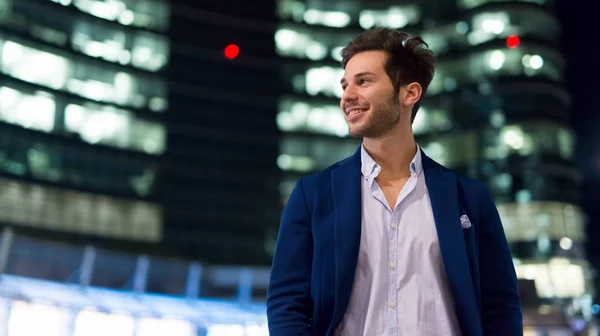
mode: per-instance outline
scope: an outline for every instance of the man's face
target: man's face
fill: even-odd
[[[349,132],[351,136],[359,138],[376,138],[385,135],[400,121],[401,113],[400,106],[391,81],[384,68],[388,55],[382,51],[365,51],[357,54],[350,59],[346,66],[344,75],[341,81],[344,92],[340,104],[349,127]]]

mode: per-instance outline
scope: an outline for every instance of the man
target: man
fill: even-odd
[[[290,197],[283,214],[273,262],[267,302],[270,336],[331,335],[354,336],[378,335],[522,335],[522,317],[516,277],[509,249],[497,210],[487,189],[477,181],[459,176],[428,158],[415,142],[411,127],[423,96],[433,76],[435,59],[421,38],[385,28],[376,28],[364,32],[349,43],[342,52],[344,73],[341,83],[344,92],[340,104],[346,118],[351,136],[364,138],[362,145],[353,156],[319,173],[300,179]]]

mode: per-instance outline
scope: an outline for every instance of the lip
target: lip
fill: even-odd
[[[368,110],[367,108],[363,108],[362,107],[363,111],[352,115],[349,114],[351,113],[346,113],[346,119],[350,122],[351,122],[355,121],[361,118]],[[357,108],[352,108],[352,110],[356,109]]]

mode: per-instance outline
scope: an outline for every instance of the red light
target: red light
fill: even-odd
[[[510,35],[512,36],[507,37],[506,41],[506,45],[510,48],[515,48],[519,46],[520,42],[520,41],[519,37],[515,35]]]
[[[226,58],[227,57],[229,59],[233,59],[237,57],[239,54],[239,48],[238,46],[234,44],[231,44],[226,47],[224,53]]]

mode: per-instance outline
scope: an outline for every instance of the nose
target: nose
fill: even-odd
[[[348,86],[344,91],[342,96],[341,101],[342,104],[355,101],[357,100],[357,95],[355,91],[350,87],[352,86]]]

